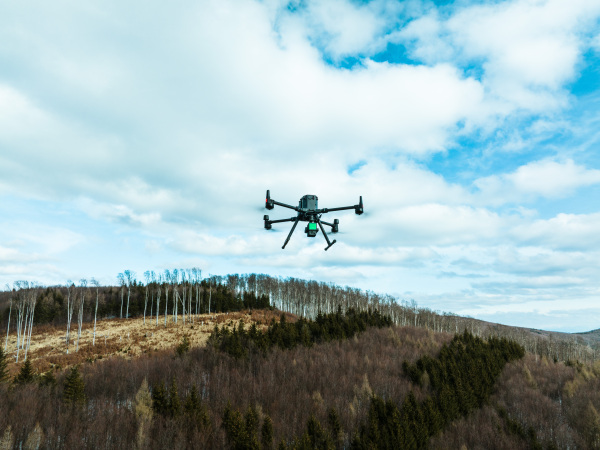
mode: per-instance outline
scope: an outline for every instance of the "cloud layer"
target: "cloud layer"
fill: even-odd
[[[597,157],[598,87],[587,86],[582,96],[571,89],[598,54],[600,5],[595,1],[506,1],[489,4],[462,2],[439,7],[427,2],[276,1],[224,0],[170,5],[154,1],[125,5],[115,2],[6,5],[0,24],[0,284],[24,278],[49,283],[94,276],[109,283],[125,267],[139,271],[197,264],[208,273],[261,272],[331,281],[416,299],[422,306],[534,326],[584,330],[597,327],[589,317],[597,298],[600,210],[600,161]],[[326,253],[322,236],[310,241],[297,231],[284,252],[280,248],[287,233],[287,224],[270,233],[262,230],[263,196],[268,188],[277,200],[293,204],[305,193],[317,194],[321,206],[349,205],[364,197],[366,215],[340,214],[339,242]],[[289,211],[275,209],[271,217],[290,217]]]

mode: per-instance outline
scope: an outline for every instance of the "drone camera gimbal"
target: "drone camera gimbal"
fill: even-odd
[[[298,214],[294,217],[288,219],[270,220],[269,215],[264,215],[264,228],[268,230],[272,229],[272,223],[290,222],[294,222],[293,226],[284,243],[282,249],[284,249],[289,241],[299,221],[306,221],[308,223],[304,230],[308,237],[315,237],[320,229],[328,245],[324,250],[328,250],[332,245],[336,243],[336,240],[330,241],[323,225],[331,226],[331,232],[336,233],[339,231],[339,220],[335,218],[332,224],[321,220],[321,216],[329,212],[354,209],[355,214],[359,215],[363,214],[363,205],[362,196],[360,196],[358,204],[352,206],[318,209],[318,197],[315,195],[305,195],[300,199],[298,207],[291,206],[271,199],[270,194],[270,190],[267,190],[265,207],[270,210],[276,205],[295,210]]]

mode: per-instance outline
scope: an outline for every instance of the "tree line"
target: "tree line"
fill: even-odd
[[[149,270],[144,273],[144,281],[137,280],[134,271],[125,270],[117,276],[118,286],[101,286],[94,280],[82,280],[78,283],[68,282],[65,286],[43,287],[29,282],[16,282],[11,290],[0,292],[0,322],[7,327],[7,342],[10,328],[17,334],[18,342],[14,350],[15,357],[27,354],[32,325],[49,323],[67,326],[66,341],[70,344],[72,339],[70,327],[74,312],[77,322],[77,334],[74,342],[76,348],[83,322],[94,322],[99,318],[118,318],[141,317],[155,326],[166,325],[168,321],[194,321],[199,314],[233,311],[249,308],[271,307],[309,319],[315,319],[319,313],[326,314],[335,313],[339,308],[344,312],[350,309],[357,311],[375,310],[390,317],[394,324],[421,327],[438,332],[460,333],[466,330],[479,337],[505,337],[518,341],[529,352],[558,361],[572,361],[593,362],[600,358],[600,346],[588,344],[580,337],[561,338],[536,334],[530,330],[493,324],[421,307],[413,300],[406,300],[349,287],[341,287],[334,284],[290,278],[273,277],[262,274],[252,274],[203,277],[200,268],[166,270],[160,274]]]
[[[340,308],[336,313],[328,314],[318,314],[315,320],[310,320],[302,318],[295,322],[287,322],[285,314],[281,314],[279,323],[274,320],[265,331],[259,331],[255,323],[247,331],[242,320],[237,327],[224,326],[219,328],[217,324],[208,341],[210,345],[237,358],[244,357],[251,351],[265,352],[274,347],[282,349],[291,349],[299,345],[310,347],[317,343],[328,342],[332,340],[349,339],[371,327],[388,327],[392,325],[391,319],[377,311],[366,311],[358,312],[352,309],[342,313]]]

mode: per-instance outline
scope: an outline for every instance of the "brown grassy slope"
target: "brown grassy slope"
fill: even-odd
[[[160,316],[156,326],[156,316],[153,321],[147,318],[145,326],[143,318],[99,320],[97,323],[95,345],[92,345],[94,322],[83,324],[77,352],[77,322],[71,324],[69,353],[66,352],[66,326],[59,327],[48,325],[34,326],[28,356],[36,370],[41,373],[54,367],[65,368],[82,362],[119,356],[129,358],[166,349],[173,349],[181,342],[184,335],[188,335],[192,347],[204,346],[216,323],[222,326],[231,322],[236,324],[242,319],[247,326],[252,323],[266,325],[274,318],[278,320],[281,313],[276,311],[256,310],[250,312],[246,311],[229,313],[207,314],[195,317],[193,323],[186,319],[185,325],[180,315],[176,324],[169,316],[165,327],[164,316]],[[9,335],[7,350],[10,356],[9,372],[13,375],[17,373],[24,358],[24,350],[19,352],[19,364],[15,363],[17,336],[15,331]],[[289,321],[296,321],[293,316],[287,314]]]

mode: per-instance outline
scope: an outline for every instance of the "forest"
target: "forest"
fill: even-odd
[[[23,352],[33,328],[50,324],[66,328],[73,314],[89,327],[95,319],[146,317],[148,330],[163,326],[163,320],[193,322],[219,311],[273,310],[276,317],[267,325],[245,325],[243,321],[224,322],[214,328],[206,346],[192,346],[185,334],[178,346],[134,357],[97,360],[40,373],[22,353],[17,374],[9,374],[8,364],[14,364],[17,348],[0,348],[0,448],[279,448],[286,449],[323,448],[600,448],[600,366],[591,347],[575,342],[528,350],[529,335],[510,333],[470,319],[419,309],[416,304],[327,284],[254,275],[203,279],[187,275],[168,282],[150,274],[146,284],[124,275],[122,285],[103,287],[85,283],[48,287],[19,284],[19,288],[1,293],[2,323],[14,336],[20,308]]]
[[[142,317],[153,317],[157,325],[159,320],[166,324],[169,316],[174,322],[180,317],[184,320],[200,314],[269,307],[301,317],[314,319],[319,312],[329,314],[338,309],[364,311],[371,308],[389,316],[394,324],[403,326],[412,325],[437,332],[460,333],[466,330],[479,337],[504,337],[517,341],[528,352],[557,361],[578,361],[593,363],[600,358],[600,332],[588,334],[597,338],[585,340],[586,333],[571,335],[564,333],[545,334],[540,331],[494,324],[421,307],[412,299],[399,299],[392,296],[317,281],[275,277],[263,274],[252,274],[203,277],[200,268],[165,270],[161,275],[149,270],[144,273],[144,281],[137,280],[135,272],[126,269],[116,277],[118,286],[101,286],[93,279],[76,282],[69,281],[63,286],[44,287],[25,281],[16,282],[12,288],[0,292],[0,327],[16,329],[20,317],[22,321],[29,310],[33,325],[51,324],[65,326],[69,331],[74,312],[77,323],[91,323],[96,319]]]

